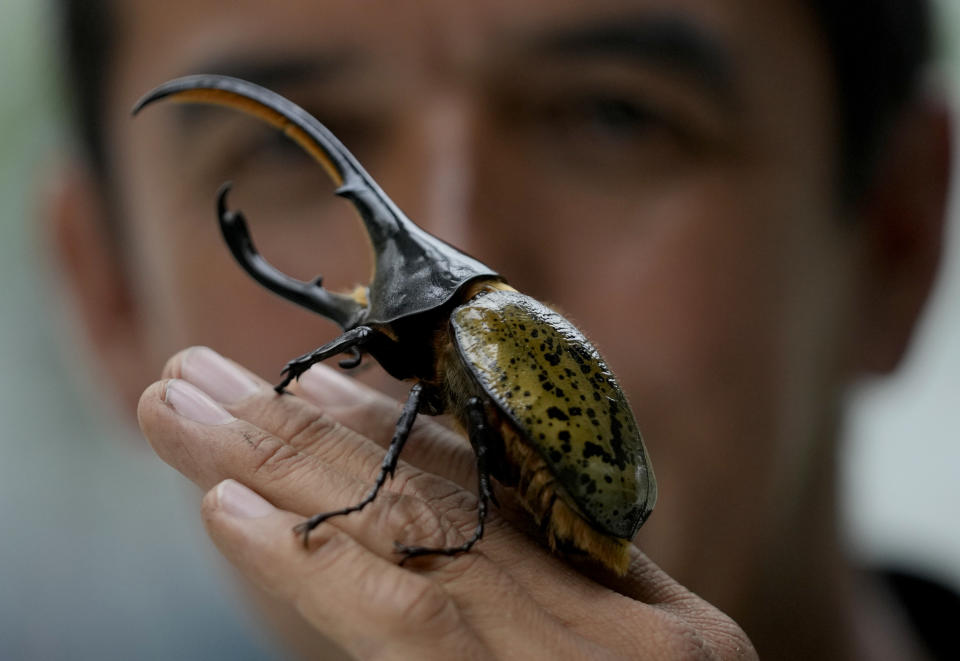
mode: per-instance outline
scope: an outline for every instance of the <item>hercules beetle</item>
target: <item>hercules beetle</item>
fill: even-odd
[[[495,503],[489,477],[517,489],[518,499],[538,523],[551,549],[568,554],[587,554],[620,574],[628,568],[628,544],[650,513],[656,499],[656,483],[643,442],[623,392],[597,351],[576,327],[548,307],[510,287],[501,276],[483,264],[424,231],[406,217],[333,134],[311,115],[280,95],[243,80],[201,74],[172,80],[154,89],[136,104],[133,113],[160,99],[223,105],[254,115],[281,130],[318,161],[338,186],[336,194],[350,200],[358,211],[373,247],[375,270],[371,285],[348,294],[331,292],[322,287],[320,277],[309,283],[288,277],[264,260],[254,247],[243,215],[226,207],[229,184],[222,187],[216,202],[220,227],[234,257],[254,279],[277,294],[333,320],[345,331],[339,338],[286,364],[278,393],[313,364],[343,352],[353,355],[339,364],[345,368],[358,366],[364,352],[375,358],[392,377],[414,382],[372,490],[355,506],[315,515],[296,528],[306,542],[310,531],[330,517],[357,511],[372,501],[395,467],[416,415],[450,413],[465,427],[476,455],[479,478],[479,521],[473,536],[459,547],[441,548],[396,546],[404,558],[433,554],[452,555],[467,551],[481,538],[489,500]]]

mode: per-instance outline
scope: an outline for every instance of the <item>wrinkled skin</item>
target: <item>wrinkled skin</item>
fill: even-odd
[[[322,271],[330,287],[368,279],[364,242],[349,205],[333,196],[320,168],[235,113],[157,108],[130,122],[128,110],[139,95],[168,78],[201,71],[245,74],[292,63],[287,76],[258,78],[312,111],[334,130],[411,219],[505,274],[517,288],[564,311],[597,345],[623,384],[648,444],[661,487],[659,505],[636,542],[661,568],[742,624],[761,651],[782,658],[848,658],[884,649],[910,655],[910,637],[894,617],[877,638],[863,633],[888,617],[887,607],[855,581],[837,536],[834,459],[842,389],[858,375],[887,371],[899,362],[936,270],[946,184],[947,146],[944,113],[925,101],[912,105],[890,138],[872,186],[853,206],[839,202],[836,105],[823,39],[799,2],[746,0],[551,2],[396,3],[339,1],[258,3],[194,0],[181,6],[130,0],[116,10],[122,30],[104,104],[110,175],[104,184],[79,165],[65,168],[48,213],[73,296],[98,360],[129,408],[172,353],[190,344],[206,344],[270,379],[285,361],[333,337],[337,328],[263,292],[232,262],[216,231],[212,195],[225,179],[235,180],[233,205],[245,211],[263,254],[289,274],[306,279]],[[667,14],[706,39],[721,76],[702,61],[691,69],[637,53],[583,54],[546,46],[554,35],[595,25],[642,26]],[[253,479],[237,471],[190,467],[170,458],[168,443],[227,442],[237,429],[195,430],[161,410],[163,385],[145,394],[146,432],[160,453],[209,489],[221,478]],[[227,555],[262,584],[272,556],[259,556],[257,542],[296,518],[272,513],[262,529],[230,528],[207,498],[212,533]],[[285,510],[301,514],[331,508],[336,494],[311,485],[306,472],[270,483],[244,482]],[[357,414],[354,405],[327,407],[320,397],[309,405],[383,442],[391,415]],[[514,534],[499,527],[460,566],[497,573]],[[231,412],[276,437],[278,412],[298,404],[267,402],[262,394]],[[386,530],[369,539],[359,516],[342,524],[360,545],[393,542]],[[407,390],[372,370],[359,377],[395,395]],[[367,463],[333,464],[351,478],[370,480]],[[519,564],[551,561],[525,545]],[[104,217],[121,226],[120,240],[111,239]],[[436,466],[423,451],[422,471]]]

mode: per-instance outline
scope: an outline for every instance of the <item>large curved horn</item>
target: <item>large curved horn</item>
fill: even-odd
[[[370,286],[368,308],[346,311],[342,299],[331,309],[331,299],[318,283],[304,283],[281,273],[256,254],[241,215],[233,213],[229,223],[223,222],[223,214],[229,214],[220,196],[221,225],[234,254],[248,272],[276,293],[333,319],[346,328],[359,323],[385,323],[434,308],[450,299],[463,284],[479,277],[498,277],[496,273],[481,263],[424,231],[406,217],[339,140],[319,121],[297,105],[276,93],[247,81],[219,75],[195,75],[176,79],[160,85],[140,99],[133,109],[133,114],[160,99],[226,106],[254,116],[280,129],[320,163],[338,187],[337,194],[351,200],[361,216],[374,251],[374,279]],[[324,291],[324,295],[310,294],[308,287]],[[243,251],[233,248],[244,245]]]

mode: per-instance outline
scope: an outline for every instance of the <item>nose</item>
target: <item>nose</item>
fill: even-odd
[[[475,156],[476,114],[467,99],[458,94],[444,94],[425,101],[416,120],[418,125],[411,135],[417,136],[420,144],[416,149],[422,154],[422,169],[409,175],[418,178],[411,183],[417,198],[418,215],[412,218],[420,226],[451,244],[468,251],[473,220],[471,212],[476,169]]]
[[[386,191],[412,220],[425,230],[464,251],[506,276],[515,287],[535,283],[539,257],[530,251],[525,232],[519,225],[530,205],[536,205],[535,196],[529,200],[524,182],[503,174],[519,167],[503,162],[516,153],[493,128],[481,105],[467,93],[447,92],[421,97],[402,123],[402,129],[395,132],[389,151],[389,166],[385,162],[383,185]]]

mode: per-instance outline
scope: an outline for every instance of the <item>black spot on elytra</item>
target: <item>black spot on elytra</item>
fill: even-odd
[[[543,381],[542,386],[543,390],[548,391],[549,391],[553,390],[555,386],[552,382],[548,381]]]
[[[549,455],[552,463],[557,464],[562,460],[563,456],[560,452],[554,449],[550,451]]]
[[[547,409],[547,413],[548,417],[558,420],[565,421],[569,420],[568,416],[562,410],[555,406],[553,406]]]
[[[569,442],[571,437],[569,431],[565,430],[558,432],[558,439],[565,442]]]
[[[571,417],[576,416],[580,416],[582,413],[582,409],[579,407],[573,406],[575,407],[569,407],[568,410],[569,414]]]
[[[604,478],[605,482],[609,483],[607,484],[612,484],[613,481],[610,475],[605,475]]]
[[[545,353],[544,358],[551,366],[555,366],[559,364],[560,360],[559,356],[554,353]]]

